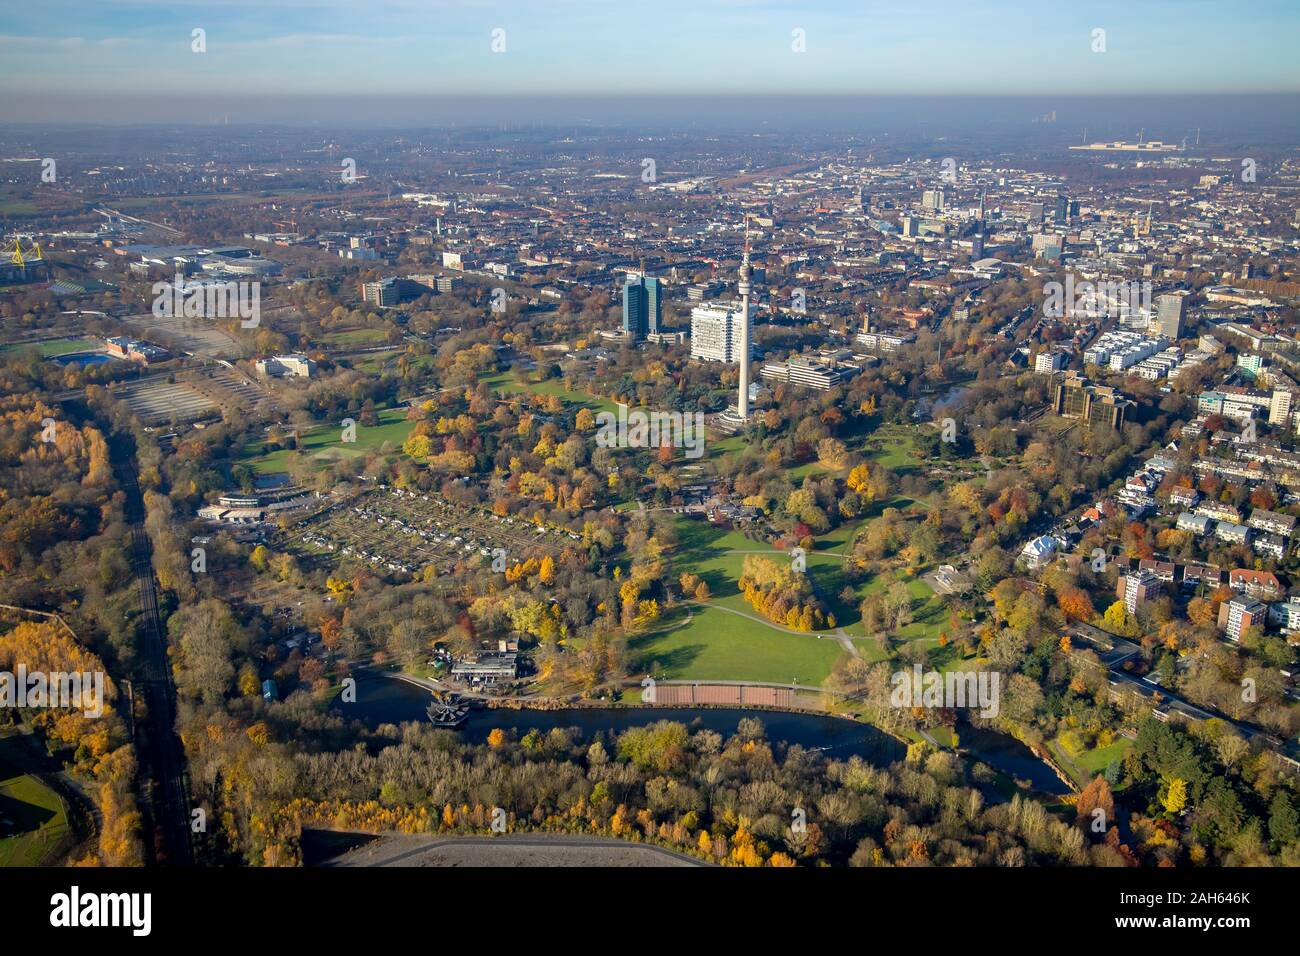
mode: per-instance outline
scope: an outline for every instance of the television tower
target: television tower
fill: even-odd
[[[739,378],[737,412],[742,421],[748,420],[749,408],[750,350],[750,297],[752,289],[751,280],[750,249],[748,227],[748,216],[746,214],[744,250],[739,272],[738,291],[741,297],[741,325],[739,339]]]

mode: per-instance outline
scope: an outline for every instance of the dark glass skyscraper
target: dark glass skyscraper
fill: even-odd
[[[658,279],[640,276],[627,279],[623,289],[623,330],[634,340],[644,339],[647,335],[659,333],[661,313],[660,283]]]

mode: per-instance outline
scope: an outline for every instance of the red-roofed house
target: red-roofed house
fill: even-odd
[[[1279,579],[1272,572],[1243,569],[1234,569],[1229,572],[1229,588],[1254,598],[1267,599],[1277,599],[1283,595],[1284,589]]]

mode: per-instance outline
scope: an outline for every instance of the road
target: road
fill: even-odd
[[[1118,696],[1121,686],[1135,690],[1139,695],[1153,703],[1153,710],[1162,705],[1168,709],[1178,711],[1194,721],[1217,719],[1236,729],[1247,741],[1259,740],[1264,746],[1293,760],[1300,759],[1300,748],[1290,741],[1285,741],[1279,746],[1274,743],[1274,735],[1256,725],[1195,704],[1168,687],[1148,684],[1124,670],[1123,665],[1140,654],[1142,648],[1137,643],[1108,633],[1090,625],[1075,623],[1066,630],[1068,634],[1088,644],[1097,652],[1102,665],[1106,668],[1113,696]]]

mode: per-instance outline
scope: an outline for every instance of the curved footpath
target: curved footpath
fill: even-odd
[[[536,867],[696,867],[710,865],[703,861],[663,847],[605,837],[532,832],[494,836],[444,836],[397,834],[383,834],[318,865],[325,867],[445,867],[449,866]]]

